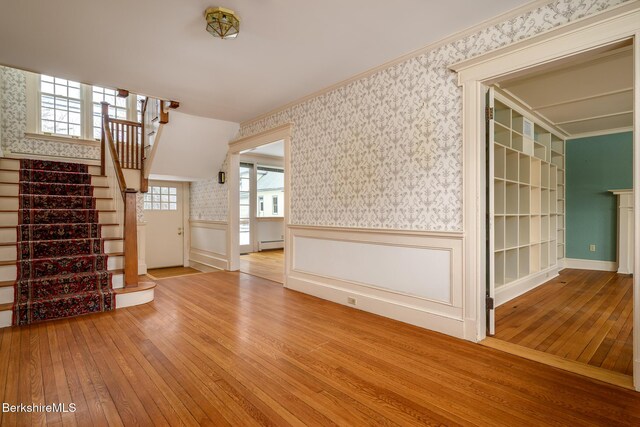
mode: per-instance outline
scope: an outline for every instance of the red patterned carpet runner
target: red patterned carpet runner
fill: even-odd
[[[100,235],[100,229],[91,179],[87,165],[35,160],[21,160],[17,241],[17,275],[13,316],[13,325],[25,325],[38,322],[115,309],[115,296],[112,291],[111,274],[107,270],[107,256],[104,252],[104,242]]]

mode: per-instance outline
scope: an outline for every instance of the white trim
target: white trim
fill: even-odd
[[[246,137],[229,142],[229,168],[227,172],[228,188],[233,190],[228,191],[228,201],[229,205],[227,243],[227,250],[229,261],[229,270],[234,271],[239,270],[240,265],[239,238],[239,190],[239,174],[240,152],[281,140],[284,140],[284,164],[285,178],[284,211],[285,236],[284,241],[285,257],[284,286],[287,287],[287,281],[290,253],[288,244],[289,240],[289,231],[291,183],[290,175],[291,167],[290,161],[292,124],[286,124]]]
[[[341,304],[461,338],[465,336],[465,322],[463,318],[463,295],[462,256],[463,240],[462,236],[453,237],[406,231],[394,233],[387,230],[366,231],[323,227],[296,227],[290,226],[288,238],[292,254],[288,259],[286,283],[288,288]],[[444,251],[450,253],[449,278],[449,302],[410,294],[392,288],[336,276],[330,273],[311,272],[299,267],[306,263],[300,257],[315,256],[311,254],[303,254],[296,250],[298,239],[314,239],[331,242],[344,243],[356,242],[372,248],[383,246],[417,250]],[[434,285],[427,276],[415,279],[424,281],[425,285]],[[349,304],[348,297],[356,297],[357,305]]]
[[[47,141],[64,143],[97,147],[100,148],[100,141],[59,135],[37,133],[25,132],[23,137],[26,139],[42,140]]]
[[[116,309],[118,309],[144,304],[153,301],[154,297],[155,288],[153,288],[140,291],[135,291],[119,294],[116,295]]]
[[[579,269],[589,270],[606,271],[617,271],[618,267],[618,263],[613,261],[588,260],[584,259],[580,259],[566,258],[564,263],[566,268]]]
[[[202,270],[204,266],[211,269],[220,270],[224,270],[228,268],[228,260],[225,255],[207,251],[193,248],[191,248],[189,256],[190,264],[192,266],[199,265],[203,267],[196,269]]]
[[[79,163],[86,164],[94,166],[100,166],[100,159],[95,159],[76,157],[72,157],[42,154],[26,153],[12,151],[7,149],[4,154],[6,158],[21,159],[51,160],[58,161],[66,162]]]
[[[562,268],[558,266],[553,266],[535,274],[497,288],[495,290],[495,306],[497,307],[529,291],[534,289],[559,275],[559,272]]]
[[[635,39],[634,48],[634,128],[633,132],[634,144],[633,162],[634,166],[633,173],[634,196],[633,200],[634,210],[634,250],[635,254],[634,259],[634,274],[633,278],[634,282],[633,296],[634,300],[633,313],[634,322],[633,327],[633,343],[634,347],[633,352],[633,364],[634,386],[636,390],[640,391],[640,281],[639,277],[640,267],[640,230],[640,144],[640,35],[640,29],[637,29],[634,35]]]
[[[619,128],[607,130],[588,132],[578,134],[574,134],[570,136],[567,140],[573,140],[582,138],[599,136],[615,134],[619,133],[632,132],[634,127],[622,127],[624,128]]]
[[[581,122],[595,120],[605,118],[615,117],[616,116],[632,114],[634,110],[629,110],[631,111],[625,111],[607,114],[583,118],[569,120],[557,123],[558,126],[566,124],[576,123]]]
[[[458,73],[458,80],[463,89],[463,164],[465,252],[465,297],[469,304],[465,306],[465,318],[476,318],[478,328],[476,337],[467,335],[466,339],[479,340],[486,338],[485,307],[484,295],[486,286],[485,266],[485,200],[484,153],[484,110],[483,83],[490,84],[506,77],[512,78],[532,69],[538,70],[556,62],[569,60],[574,56],[635,37],[634,51],[634,165],[640,165],[640,49],[638,45],[640,34],[640,2],[627,2],[619,6],[486,54],[454,65],[452,69]],[[634,382],[636,390],[640,391],[640,278],[634,274]],[[634,192],[635,223],[640,223],[640,192]],[[640,185],[640,167],[634,167],[634,186]],[[635,247],[640,247],[640,226],[635,229]],[[635,257],[636,268],[640,268],[640,257]]]

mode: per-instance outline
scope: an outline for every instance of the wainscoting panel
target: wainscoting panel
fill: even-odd
[[[462,292],[462,235],[458,233],[434,233],[315,227],[289,226],[289,233],[291,253],[287,287],[325,299],[459,337],[463,337]]]
[[[227,243],[227,222],[196,220],[190,220],[190,240],[191,244],[189,258],[189,264],[193,267],[205,271],[210,271],[228,268]]]

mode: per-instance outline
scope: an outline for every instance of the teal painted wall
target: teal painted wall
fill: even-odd
[[[632,188],[633,182],[633,150],[632,131],[614,134],[576,139],[566,141],[566,254],[567,258],[608,261],[616,261],[617,207],[616,197],[607,190],[614,189]],[[589,244],[596,244],[596,252],[589,252]]]

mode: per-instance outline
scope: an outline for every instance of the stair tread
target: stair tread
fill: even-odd
[[[15,282],[15,280],[11,280],[7,281],[1,281],[0,283],[0,287],[7,287],[14,286]]]
[[[17,261],[15,260],[11,261],[0,261],[0,266],[15,265]]]
[[[17,212],[20,210],[46,210],[50,211],[61,210],[68,210],[70,209],[62,208],[54,208],[56,209],[48,208],[37,208],[33,209],[29,208],[30,209],[24,208],[18,208],[20,209],[6,210],[0,210],[0,212],[6,213],[11,212]],[[91,211],[96,210],[99,212],[103,212],[108,213],[117,212],[116,210],[108,209],[72,209],[75,211]]]
[[[3,303],[5,304],[0,304],[0,311],[8,311],[13,309],[13,303]]]
[[[55,239],[33,240],[29,241],[35,242],[48,242],[46,241],[59,242],[77,240],[90,240],[94,239],[106,241],[111,241],[124,240],[120,237],[116,237],[104,238],[100,237],[92,238],[86,237],[85,238],[81,238],[59,239]],[[0,246],[12,246],[16,245],[22,242],[0,242]],[[29,242],[25,241],[24,243]]]
[[[63,171],[59,171],[43,169],[22,169],[25,170],[34,170],[52,172],[59,173],[80,174],[88,174],[92,176],[93,177],[106,177],[106,175],[98,174],[92,174],[88,172],[79,172]],[[20,172],[20,169],[12,169],[0,168],[0,171],[5,172],[3,171],[10,172]]]
[[[54,183],[60,185],[89,185],[95,188],[109,188],[109,186],[101,185],[80,184],[57,183]],[[0,181],[0,185],[18,185],[21,183],[19,182],[14,182]],[[41,183],[46,185],[46,182]]]
[[[134,292],[139,292],[148,290],[156,287],[156,282],[139,282],[137,286],[127,287],[126,286],[122,288],[113,289],[113,293],[117,295],[129,293]]]

